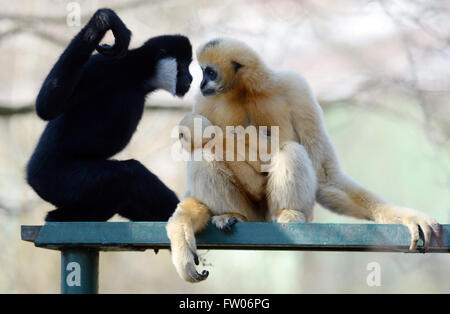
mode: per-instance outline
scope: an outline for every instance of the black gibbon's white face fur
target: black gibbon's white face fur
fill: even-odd
[[[218,94],[220,91],[219,76],[218,72],[216,68],[210,65],[207,65],[202,67],[203,77],[200,87],[202,95],[205,96],[210,96]]]
[[[173,95],[182,97],[188,91],[193,78],[189,71],[189,64],[178,64],[177,59],[172,57],[167,57],[158,61],[157,66],[156,73],[149,83],[152,87],[152,88],[165,90],[169,92]]]
[[[153,88],[157,89],[161,89],[165,90],[169,92],[173,95],[176,95],[177,77],[177,62],[175,58],[170,57],[159,60],[157,64],[156,74],[154,75],[149,83]]]

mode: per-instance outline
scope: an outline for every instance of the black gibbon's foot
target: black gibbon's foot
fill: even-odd
[[[94,209],[88,210],[75,209],[63,208],[58,208],[48,212],[48,213],[45,219],[46,222],[54,222],[89,221],[106,221],[112,217],[116,213],[113,211],[109,211],[104,209],[98,210]]]
[[[232,227],[234,225],[239,221],[239,219],[233,216],[229,217],[231,216],[227,214],[223,215],[215,216],[212,217],[212,223],[220,230],[227,234],[231,233]]]

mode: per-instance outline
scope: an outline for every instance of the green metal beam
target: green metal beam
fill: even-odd
[[[165,249],[171,247],[165,231],[166,223],[160,222],[63,222],[57,223],[51,222],[41,226],[22,226],[21,234],[23,240],[33,242],[38,247],[61,250],[61,292],[65,294],[98,293],[98,284],[99,251],[124,250]],[[304,250],[363,251],[375,251],[408,252],[410,236],[407,228],[401,225],[377,224],[331,224],[309,223],[239,223],[234,225],[231,234],[225,234],[211,225],[197,236],[197,244],[200,249],[245,249],[268,250]],[[432,243],[430,252],[450,252],[450,225],[442,225],[442,244]],[[419,245],[424,244],[421,239]]]
[[[410,241],[410,236],[407,228],[401,225],[385,224],[333,224],[311,223],[240,223],[234,225],[231,234],[225,234],[210,225],[196,237],[199,249],[224,249],[285,250],[379,251],[407,252]],[[33,242],[39,247],[55,249],[72,248],[94,248],[101,251],[122,250],[166,249],[171,246],[165,230],[166,223],[160,222],[63,222],[57,223],[53,222],[40,226],[22,226],[22,239]],[[433,242],[429,252],[450,252],[450,225],[443,225],[443,237],[442,245]],[[423,243],[421,239],[419,246]]]
[[[94,249],[76,248],[69,248],[61,250],[61,293],[66,294],[94,294],[98,292],[98,279],[99,257],[99,251]]]

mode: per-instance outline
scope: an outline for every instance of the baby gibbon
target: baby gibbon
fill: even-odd
[[[211,218],[214,225],[227,232],[238,221],[312,222],[314,201],[332,211],[341,214],[382,223],[396,223],[405,225],[411,233],[410,250],[416,250],[420,228],[424,235],[424,250],[429,247],[432,236],[439,237],[440,227],[437,221],[425,214],[413,209],[391,205],[360,185],[343,173],[336,152],[325,127],[322,109],[314,97],[308,83],[300,74],[289,71],[276,71],[268,68],[255,51],[242,42],[234,39],[216,39],[206,43],[197,50],[197,57],[203,72],[203,79],[201,83],[201,93],[196,100],[193,110],[180,124],[192,130],[192,120],[196,117],[202,119],[204,126],[214,125],[225,131],[227,126],[256,126],[279,127],[279,150],[271,154],[270,171],[260,172],[248,161],[223,161],[215,159],[211,161],[189,161],[187,167],[188,191],[167,224],[167,232],[171,242],[172,260],[179,275],[187,281],[194,282],[206,279],[208,272],[197,273],[194,264],[199,264],[196,252],[195,234],[203,229]],[[208,138],[195,146],[184,134],[180,134],[183,144],[191,153],[203,147]]]

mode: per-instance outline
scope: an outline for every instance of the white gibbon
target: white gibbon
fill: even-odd
[[[439,237],[440,227],[437,221],[425,214],[413,209],[391,205],[360,185],[343,173],[335,150],[325,127],[322,109],[314,97],[308,83],[300,74],[289,71],[275,71],[268,68],[262,61],[256,52],[241,41],[223,38],[209,41],[197,50],[197,57],[203,72],[203,79],[201,83],[201,94],[196,100],[192,114],[187,115],[180,124],[192,131],[194,117],[202,119],[204,127],[213,124],[225,131],[226,126],[279,126],[279,150],[271,153],[270,170],[264,173],[257,170],[257,164],[247,161],[189,161],[187,167],[187,193],[168,222],[167,229],[168,236],[171,241],[172,260],[180,276],[191,283],[206,279],[208,272],[198,273],[194,264],[199,265],[196,250],[195,234],[202,230],[209,221],[226,232],[238,221],[312,222],[314,201],[336,213],[383,223],[403,224],[409,229],[411,236],[410,250],[416,250],[420,228],[424,235],[424,250],[429,247],[432,236]],[[195,145],[193,140],[181,131],[180,138],[184,147],[192,153],[197,149],[201,149],[210,138],[205,138]]]

